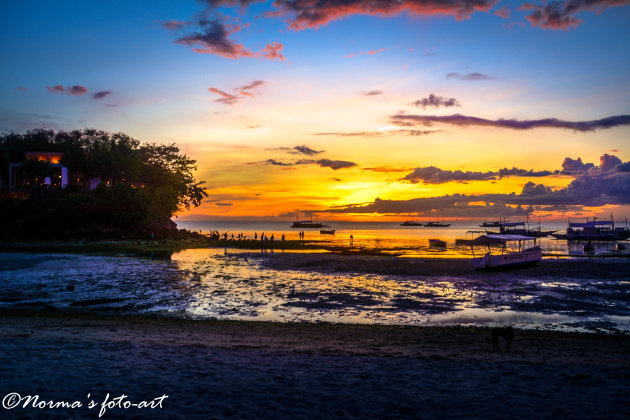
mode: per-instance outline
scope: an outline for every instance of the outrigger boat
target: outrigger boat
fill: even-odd
[[[542,252],[540,247],[536,245],[537,238],[521,235],[514,235],[486,234],[469,241],[473,255],[473,267],[477,270],[496,270],[516,268],[520,267],[533,266],[542,260]],[[474,247],[476,245],[487,245],[488,249],[487,253],[481,257],[476,257]],[[518,242],[518,251],[508,251],[506,244],[509,242]],[[534,241],[534,246],[526,249],[521,249],[521,246],[524,241]],[[499,246],[501,254],[492,254],[491,246]]]
[[[588,218],[586,223],[570,223],[565,233],[552,234],[552,236],[558,239],[590,241],[607,241],[624,240],[630,238],[630,231],[627,226],[627,220],[626,223],[626,227],[615,227],[614,220],[599,220],[594,219],[588,222]]]

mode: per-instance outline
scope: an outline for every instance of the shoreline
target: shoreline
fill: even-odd
[[[110,419],[141,418],[249,418],[254,419],[287,418],[317,419],[342,418],[469,418],[502,419],[509,417],[528,419],[551,418],[628,418],[630,406],[625,397],[630,389],[630,368],[626,362],[630,349],[630,336],[526,331],[517,330],[511,352],[492,350],[490,330],[477,328],[410,327],[223,321],[200,321],[62,314],[42,315],[13,312],[0,315],[0,369],[4,370],[0,394],[38,395],[44,401],[102,401],[124,395],[131,401],[149,401],[167,394],[162,407],[148,411],[110,407],[102,418]],[[7,413],[22,418],[83,418],[97,415],[100,407],[90,410],[85,406],[75,409],[39,409],[19,407]]]
[[[630,353],[630,334],[617,333],[612,334],[569,332],[542,330],[517,330],[511,352],[506,352],[503,340],[498,351],[493,350],[491,344],[491,328],[458,326],[411,326],[366,324],[251,321],[198,319],[186,319],[162,316],[136,315],[110,315],[61,312],[45,312],[2,309],[0,313],[0,338],[10,337],[27,341],[42,340],[101,341],[110,343],[131,342],[148,344],[171,343],[175,345],[230,349],[254,349],[272,352],[289,352],[413,358],[441,358],[464,361],[483,361],[489,360],[560,365],[585,365],[606,368],[628,368],[627,358]]]

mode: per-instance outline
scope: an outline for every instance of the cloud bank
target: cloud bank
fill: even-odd
[[[599,129],[604,129],[626,125],[630,125],[630,115],[621,115],[609,117],[597,120],[585,121],[566,121],[553,118],[549,118],[534,120],[503,119],[493,120],[457,114],[445,116],[412,115],[399,113],[390,117],[393,124],[401,126],[413,126],[418,125],[431,126],[435,123],[453,125],[462,127],[475,126],[480,126],[513,129],[518,130],[527,130],[537,128],[560,128],[583,132],[593,131]]]
[[[563,163],[563,170],[551,173],[571,173],[574,178],[566,188],[554,190],[544,185],[531,182],[525,184],[520,193],[469,195],[457,194],[407,200],[382,200],[378,197],[371,203],[338,207],[325,210],[334,213],[367,213],[432,215],[437,213],[445,217],[502,217],[514,215],[526,215],[537,209],[578,211],[586,206],[597,206],[630,204],[630,162],[622,162],[617,156],[605,154],[600,158],[599,167],[591,163],[583,164],[581,158],[573,159],[567,157]],[[493,172],[475,172],[445,171],[432,167],[413,172],[418,180],[422,177],[434,183],[440,183],[447,179],[491,179]],[[523,174],[523,169],[513,168],[499,171],[494,176],[505,174]],[[526,170],[522,176],[544,176],[545,171],[535,172]]]

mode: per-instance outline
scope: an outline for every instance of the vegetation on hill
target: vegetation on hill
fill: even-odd
[[[195,161],[182,154],[177,146],[141,142],[122,133],[112,133],[91,129],[55,132],[51,130],[37,129],[21,134],[10,133],[0,136],[0,184],[1,190],[0,215],[3,221],[3,233],[9,236],[50,237],[115,237],[126,238],[154,236],[171,238],[180,234],[170,218],[178,211],[198,206],[206,195],[201,182],[195,180],[193,174],[196,169]],[[62,153],[60,160],[56,165],[41,159],[26,159],[26,152]],[[9,191],[9,172],[12,162],[14,173],[19,174],[21,183]],[[67,167],[68,184],[62,188],[59,164]]]

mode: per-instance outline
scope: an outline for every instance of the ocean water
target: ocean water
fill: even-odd
[[[242,234],[252,241],[256,233],[259,238],[262,232],[269,237],[273,234],[277,242],[284,233],[287,240],[299,240],[298,232],[302,230],[305,234],[304,243],[350,246],[350,235],[353,235],[352,246],[357,249],[378,250],[408,257],[469,258],[473,255],[469,246],[456,244],[456,239],[472,239],[482,233],[467,233],[472,230],[478,232],[484,229],[498,232],[498,228],[481,228],[477,222],[452,222],[451,226],[443,228],[411,227],[402,227],[400,223],[382,222],[321,222],[332,226],[336,231],[334,235],[321,234],[319,229],[295,229],[290,227],[292,222],[282,221],[242,222],[209,222],[205,221],[187,222],[175,220],[179,228],[204,233],[217,231],[221,234],[227,233],[229,238]],[[560,257],[581,257],[630,256],[630,243],[622,250],[617,250],[617,243],[613,241],[594,242],[594,251],[584,252],[584,242],[560,240],[550,237],[537,239],[537,244],[541,246],[544,255]],[[541,231],[566,231],[567,223],[540,223]],[[444,248],[430,246],[429,239],[439,239],[447,242]],[[538,223],[533,223],[528,226],[532,229],[538,228]]]
[[[364,274],[351,271],[320,270],[314,265],[300,269],[273,268],[269,263],[279,258],[297,258],[301,254],[278,251],[274,253],[226,248],[187,250],[173,254],[170,259],[154,259],[115,255],[0,253],[0,307],[49,311],[54,310],[114,314],[150,314],[175,317],[293,322],[331,322],[409,325],[472,325],[489,326],[509,324],[515,327],[578,331],[630,331],[630,271],[619,270],[620,259],[616,259],[615,275],[606,275],[605,270],[596,275],[570,269],[571,259],[554,262],[568,269],[533,276],[526,270],[496,274],[481,274],[468,267],[445,275],[393,274]],[[326,264],[327,253],[308,258],[323,258],[321,264]],[[601,264],[613,264],[612,259],[602,259]]]

